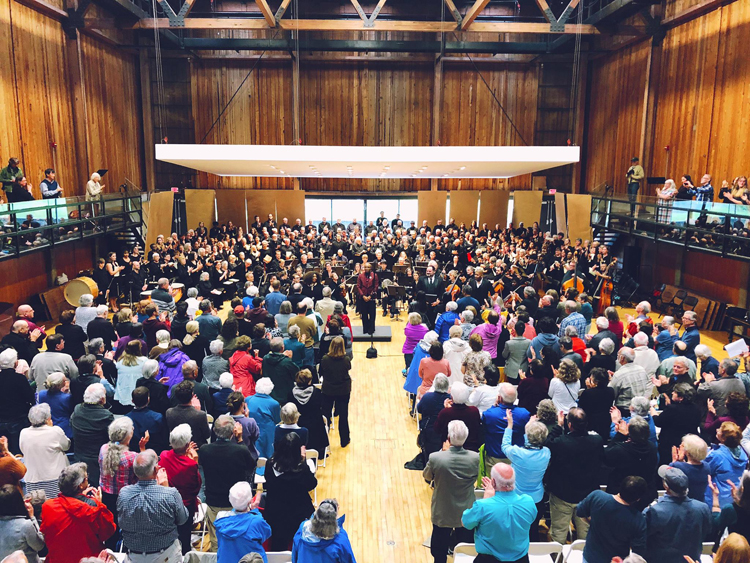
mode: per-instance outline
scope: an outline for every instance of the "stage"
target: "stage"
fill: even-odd
[[[360,325],[353,325],[353,339],[357,342],[369,342],[371,339],[375,342],[391,342],[392,338],[391,330],[391,326],[375,326],[375,333],[372,337],[368,334],[363,333],[362,326]]]

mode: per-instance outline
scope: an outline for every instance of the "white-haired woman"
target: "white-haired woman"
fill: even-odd
[[[667,179],[663,187],[661,188],[656,188],[656,195],[658,199],[658,204],[659,208],[657,214],[657,222],[669,223],[671,220],[671,209],[678,191],[675,181],[672,179]]]
[[[338,502],[334,499],[325,499],[320,504],[310,519],[303,522],[294,537],[292,563],[304,563],[310,561],[324,561],[332,563],[355,563],[355,557],[346,531],[342,528],[344,517],[338,518]]]
[[[113,514],[115,522],[117,524],[117,498],[121,489],[128,485],[136,484],[137,480],[133,468],[133,464],[137,454],[129,449],[134,430],[133,421],[129,417],[123,416],[112,422],[108,427],[109,442],[102,446],[99,453],[99,465],[102,494],[102,501],[110,510]],[[109,548],[114,549],[119,539],[119,533],[115,533],[106,543]],[[140,452],[145,451],[148,440],[148,431],[139,444]]]
[[[409,366],[405,383],[403,388],[411,395],[416,396],[418,390],[422,382],[419,372],[419,367],[422,359],[429,357],[430,346],[438,341],[438,334],[434,331],[428,331],[415,347],[412,359]]]
[[[219,380],[220,376],[224,373],[229,372],[229,362],[222,357],[223,351],[223,342],[217,339],[210,342],[209,347],[210,355],[207,355],[202,362],[202,372],[204,382],[214,391],[222,389]]]
[[[469,353],[471,349],[468,343],[462,339],[463,332],[460,326],[456,325],[452,325],[449,329],[449,339],[443,343],[444,357],[449,363],[451,370],[451,375],[449,379],[451,383],[459,381],[463,381],[462,365],[465,358]]]
[[[53,372],[47,376],[45,384],[46,389],[42,390],[38,392],[38,402],[48,404],[50,408],[53,424],[62,428],[68,438],[72,438],[72,430],[70,426],[70,417],[73,411],[74,406],[70,392],[70,382],[62,372]]]
[[[76,406],[70,420],[73,431],[75,461],[86,463],[88,467],[88,475],[91,486],[99,486],[100,473],[98,460],[101,447],[109,441],[108,429],[114,418],[113,414],[105,408],[107,394],[104,386],[100,383],[93,383],[86,388],[83,395],[83,403]]]
[[[24,463],[27,469],[25,477],[27,492],[42,489],[45,493],[48,499],[56,498],[59,492],[58,483],[58,478],[62,470],[69,465],[66,454],[71,444],[70,440],[59,426],[54,427],[49,404],[43,403],[30,408],[28,417],[32,427],[21,430],[19,441],[19,446],[24,458]]]
[[[547,427],[541,422],[534,420],[527,423],[525,427],[525,445],[521,447],[512,444],[513,430],[513,420],[512,409],[506,409],[507,425],[503,435],[501,450],[510,461],[515,471],[516,479],[516,489],[519,494],[527,494],[534,500],[537,510],[537,516],[529,531],[530,541],[539,541],[539,521],[544,512],[544,486],[542,481],[550,461],[551,452],[544,444],[548,435]]]
[[[199,503],[198,496],[202,482],[198,464],[198,456],[196,444],[192,441],[192,433],[191,428],[188,424],[184,423],[175,427],[170,433],[169,440],[172,449],[164,451],[160,456],[159,464],[167,473],[170,486],[177,489],[189,514],[187,521],[182,525],[178,527],[178,537],[181,543],[183,555],[192,549],[191,542],[191,534],[194,515]]]
[[[133,404],[131,396],[133,391],[136,387],[136,383],[142,374],[142,369],[143,365],[146,361],[146,357],[141,355],[142,349],[141,340],[130,340],[125,347],[125,351],[116,363],[117,371],[117,379],[114,397],[121,405],[131,407]]]
[[[281,419],[280,423],[276,426],[274,436],[274,445],[280,441],[288,434],[294,432],[298,434],[302,442],[303,446],[307,446],[308,438],[308,430],[297,425],[300,416],[296,406],[294,403],[289,402],[282,406],[280,412]]]
[[[79,305],[75,311],[75,324],[81,327],[85,332],[87,329],[88,323],[97,317],[96,307],[94,305],[94,298],[92,294],[84,294],[79,297]]]
[[[255,445],[260,457],[271,458],[274,451],[273,439],[276,425],[280,422],[280,406],[278,402],[270,396],[274,388],[274,385],[270,378],[263,377],[256,383],[255,394],[245,399],[248,411],[247,416],[255,420],[258,426],[261,435]]]
[[[257,509],[260,501],[260,496],[254,498],[252,488],[248,482],[242,481],[233,485],[229,491],[229,500],[232,507],[231,511],[218,512],[215,522],[216,534],[218,542],[217,563],[236,563],[248,553],[257,553],[264,556],[265,552],[262,544],[271,537],[271,528]]]

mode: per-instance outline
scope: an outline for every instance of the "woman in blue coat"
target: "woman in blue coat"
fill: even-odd
[[[323,500],[310,519],[303,522],[294,537],[292,555],[292,563],[356,563],[352,548],[347,534],[343,527],[344,517],[338,518],[338,502],[334,499]]]
[[[422,359],[429,356],[429,351],[431,344],[438,341],[438,334],[434,331],[429,331],[414,349],[413,358],[410,364],[405,383],[403,388],[411,395],[416,396],[418,389],[422,382],[419,372],[419,365]]]
[[[248,417],[254,419],[258,426],[260,431],[260,435],[255,445],[259,456],[268,459],[272,457],[273,453],[273,444],[276,425],[280,422],[280,406],[278,402],[270,396],[274,386],[272,381],[268,378],[262,378],[257,381],[255,390],[256,394],[248,397],[245,399],[248,409]]]
[[[732,422],[724,422],[717,432],[716,437],[720,444],[717,448],[714,444],[704,462],[709,471],[711,479],[718,488],[719,494],[720,507],[732,504],[733,500],[732,492],[728,480],[738,487],[744,470],[748,463],[748,456],[740,445],[742,436],[739,426]],[[705,502],[711,507],[713,500],[713,494],[711,488],[707,486],[705,496]]]
[[[266,555],[262,545],[271,535],[271,528],[257,509],[259,498],[254,500],[251,486],[248,482],[242,481],[232,486],[229,492],[229,500],[233,508],[233,511],[219,512],[215,521],[216,534],[218,542],[217,563],[237,563],[244,555],[254,552],[259,554],[263,557],[263,561],[267,562]]]

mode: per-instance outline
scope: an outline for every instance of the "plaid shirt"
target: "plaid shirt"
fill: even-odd
[[[110,444],[104,444],[101,448],[99,453],[100,481],[102,491],[109,494],[118,495],[125,486],[131,485],[138,482],[133,470],[133,464],[137,453],[127,450],[121,453],[119,469],[112,475],[106,475],[104,469],[104,460]]]
[[[184,524],[189,516],[177,488],[159,486],[155,480],[145,480],[123,488],[118,497],[117,504],[119,523],[123,536],[123,543],[128,552],[151,554],[166,549],[178,539],[177,526]]]
[[[697,186],[689,190],[689,194],[695,195],[697,201],[701,201],[712,202],[714,197],[714,188],[710,183],[704,186]]]
[[[638,396],[650,399],[652,394],[653,384],[650,378],[647,374],[644,368],[634,363],[622,365],[616,372],[608,385],[615,390],[615,405],[619,407],[629,407],[632,398]]]
[[[559,331],[559,337],[565,336],[565,329],[569,326],[574,326],[576,329],[579,337],[583,337],[587,332],[589,324],[581,313],[573,312],[562,320]]]

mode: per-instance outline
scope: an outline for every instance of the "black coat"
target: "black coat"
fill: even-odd
[[[623,480],[629,476],[640,476],[647,482],[649,491],[648,497],[640,499],[640,504],[644,507],[656,498],[657,484],[658,455],[656,446],[648,440],[641,443],[634,442],[618,432],[605,450],[603,458],[605,465],[612,468],[607,481],[607,494],[618,494]]]
[[[205,477],[205,491],[207,504],[211,506],[229,506],[229,489],[238,482],[245,481],[252,483],[256,463],[247,447],[230,441],[218,441],[201,446],[198,452],[199,457],[198,461],[203,469]]]
[[[136,387],[144,386],[148,388],[150,393],[150,397],[149,408],[163,415],[166,415],[166,411],[171,407],[170,400],[167,394],[168,390],[166,386],[153,378],[139,378],[136,383]]]
[[[614,389],[606,386],[585,389],[578,399],[578,406],[587,414],[588,428],[601,436],[603,440],[608,441],[609,439],[611,419],[610,410],[614,403],[615,396]]]
[[[578,503],[590,493],[598,488],[604,448],[604,442],[599,435],[575,432],[563,435],[563,428],[556,424],[550,432],[546,444],[551,452],[550,462],[545,476],[548,491],[563,500],[570,503]]]
[[[351,366],[351,362],[348,357],[334,358],[327,354],[321,359],[319,375],[323,378],[322,390],[323,394],[331,396],[343,396],[350,395],[351,391],[351,379],[350,374]]]
[[[696,434],[701,420],[701,412],[697,405],[686,402],[672,402],[665,406],[661,413],[653,417],[654,424],[661,428],[659,439],[659,453],[661,462],[667,464],[672,460],[671,450],[673,446],[679,446],[685,434]]]
[[[325,455],[325,450],[329,443],[328,435],[326,432],[322,411],[322,403],[323,399],[322,392],[311,385],[312,392],[304,403],[300,401],[304,400],[299,389],[296,397],[293,389],[289,396],[288,401],[296,405],[300,416],[297,424],[301,427],[307,429],[308,433],[307,449],[316,449],[321,457]]]
[[[87,333],[89,340],[96,338],[103,338],[105,349],[109,352],[112,348],[112,343],[118,340],[114,327],[110,321],[104,318],[98,317],[88,323],[87,329]]]
[[[34,391],[29,382],[24,375],[18,373],[12,368],[0,370],[0,422],[9,422],[26,421],[30,408],[36,403]]]
[[[301,523],[309,518],[314,511],[314,507],[309,494],[317,485],[317,480],[306,463],[302,462],[296,471],[288,471],[277,475],[271,466],[266,468],[264,489],[267,493],[264,517],[272,529],[271,551],[277,551],[286,550],[291,542]]]
[[[39,351],[35,344],[29,340],[28,336],[25,336],[18,333],[11,332],[1,339],[0,344],[4,347],[11,347],[15,349],[18,355],[18,360],[23,359],[30,365],[34,357]]]
[[[86,333],[81,326],[73,324],[61,324],[55,328],[55,333],[63,335],[64,343],[64,347],[63,352],[71,356],[74,360],[78,360],[85,352],[84,342],[88,340]]]

